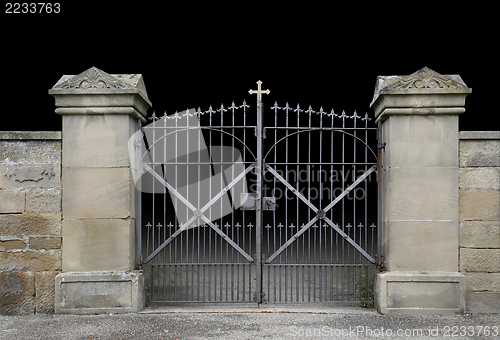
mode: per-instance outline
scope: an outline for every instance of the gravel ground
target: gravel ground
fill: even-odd
[[[0,339],[234,339],[240,340],[249,339],[366,339],[500,339],[500,314],[428,315],[380,315],[376,311],[358,308],[335,308],[329,311],[319,308],[316,312],[310,308],[301,310],[297,308],[267,309],[259,310],[255,308],[227,309],[216,308],[197,309],[179,309],[151,310],[147,313],[133,314],[67,315],[0,316]]]

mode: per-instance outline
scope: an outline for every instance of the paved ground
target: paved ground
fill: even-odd
[[[430,315],[409,316],[405,315],[383,316],[373,310],[356,307],[308,306],[270,306],[259,309],[254,307],[212,306],[203,307],[161,308],[138,314],[92,315],[47,315],[25,316],[0,316],[0,339],[236,339],[240,340],[249,339],[398,339],[500,339],[500,314]]]

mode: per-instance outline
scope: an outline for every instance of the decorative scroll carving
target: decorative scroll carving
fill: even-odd
[[[7,169],[5,176],[6,177],[20,183],[29,182],[38,182],[45,178],[51,179],[53,177],[57,175],[52,167],[23,167],[17,168]]]
[[[58,85],[57,87],[65,89],[85,89],[94,88],[98,89],[111,88],[124,88],[131,87],[124,82],[96,68],[97,67],[93,67],[88,70]]]
[[[446,88],[456,89],[463,88],[463,85],[448,76],[442,75],[426,67],[408,76],[402,78],[389,87],[393,89],[422,89],[429,88],[433,89],[437,88],[441,88],[448,89]]]

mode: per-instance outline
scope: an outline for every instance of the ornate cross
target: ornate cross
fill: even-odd
[[[252,94],[257,94],[257,99],[260,100],[261,98],[261,93],[270,94],[270,90],[269,89],[264,91],[261,90],[261,86],[262,82],[259,80],[258,82],[257,80],[258,88],[257,90],[249,90],[249,93]]]

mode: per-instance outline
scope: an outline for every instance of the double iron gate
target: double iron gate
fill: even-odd
[[[370,117],[323,111],[274,104],[263,113],[262,94],[269,94],[268,90],[262,92],[260,80],[257,91],[248,91],[258,97],[256,110],[245,103],[201,111],[189,110],[169,116],[153,117],[150,124],[141,128],[134,146],[136,150],[137,187],[139,192],[138,235],[138,262],[143,265],[147,276],[147,298],[150,303],[173,302],[299,302],[368,300],[373,278],[377,244],[377,201],[376,154],[369,145],[375,138],[377,128],[370,126]]]

